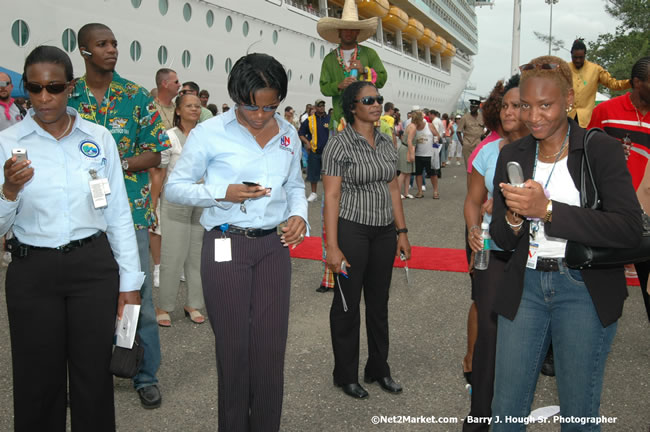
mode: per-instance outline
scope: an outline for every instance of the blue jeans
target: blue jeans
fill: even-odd
[[[145,279],[140,291],[141,301],[141,306],[137,329],[144,351],[144,356],[141,368],[139,372],[133,379],[133,383],[136,390],[158,383],[156,375],[160,365],[161,359],[161,354],[159,334],[152,297],[152,287],[149,258],[149,235],[147,229],[136,229],[136,237],[141,265],[142,270],[145,274]]]
[[[524,419],[529,414],[540,370],[551,339],[553,343],[555,371],[562,417],[598,417],[606,359],[616,332],[617,322],[603,328],[579,270],[570,270],[561,262],[559,272],[548,272],[526,269],[522,299],[515,319],[511,321],[503,316],[498,316],[498,328],[494,394],[492,408],[494,431],[520,431],[526,428],[524,422],[507,422],[507,416]],[[600,425],[561,422],[561,431],[600,431]]]

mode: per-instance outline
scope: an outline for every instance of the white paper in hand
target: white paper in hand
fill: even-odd
[[[122,320],[116,320],[116,340],[115,345],[123,348],[132,349],[136,333],[139,314],[140,309],[140,305],[130,304],[126,304],[123,311]]]

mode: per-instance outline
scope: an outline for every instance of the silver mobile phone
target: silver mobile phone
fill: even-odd
[[[15,148],[13,149],[12,150],[12,156],[16,156],[16,163],[21,162],[27,160],[27,149]]]
[[[510,184],[516,187],[522,187],[525,181],[522,168],[518,162],[514,161],[507,162],[507,171]]]

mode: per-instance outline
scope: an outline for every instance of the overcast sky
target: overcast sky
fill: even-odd
[[[478,23],[479,52],[474,58],[474,68],[470,81],[478,88],[470,92],[487,97],[497,80],[510,76],[512,40],[512,27],[514,0],[495,0],[494,8],[486,7],[476,8]],[[560,0],[553,7],[553,36],[564,41],[566,50],[560,50],[554,54],[570,62],[569,50],[573,41],[579,36],[585,38],[585,44],[596,39],[600,33],[614,32],[619,22],[606,13],[604,9],[605,0]],[[523,0],[521,15],[520,64],[525,63],[535,57],[548,54],[548,45],[541,42],[534,36],[534,31],[548,35],[549,29],[550,6],[543,0]]]

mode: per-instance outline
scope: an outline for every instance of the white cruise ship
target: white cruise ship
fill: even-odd
[[[286,67],[290,78],[288,96],[283,106],[292,105],[298,113],[320,95],[319,82],[321,60],[335,46],[321,39],[316,31],[316,23],[321,16],[340,16],[343,0],[3,0],[4,10],[0,17],[0,27],[6,29],[0,47],[0,66],[21,73],[24,59],[36,45],[46,44],[58,46],[70,53],[77,77],[85,72],[78,49],[76,31],[88,22],[102,22],[112,29],[119,43],[120,55],[116,69],[122,76],[150,89],[154,87],[154,74],[160,67],[176,69],[181,81],[194,81],[211,93],[210,104],[231,103],[226,90],[227,75],[236,59],[249,52],[263,52],[274,56]],[[360,18],[380,16],[381,24],[375,37],[364,43],[377,51],[388,72],[388,81],[381,93],[403,110],[409,110],[412,105],[434,108],[442,112],[453,111],[473,68],[472,59],[478,49],[477,24],[474,6],[482,1],[462,0],[357,0]]]

